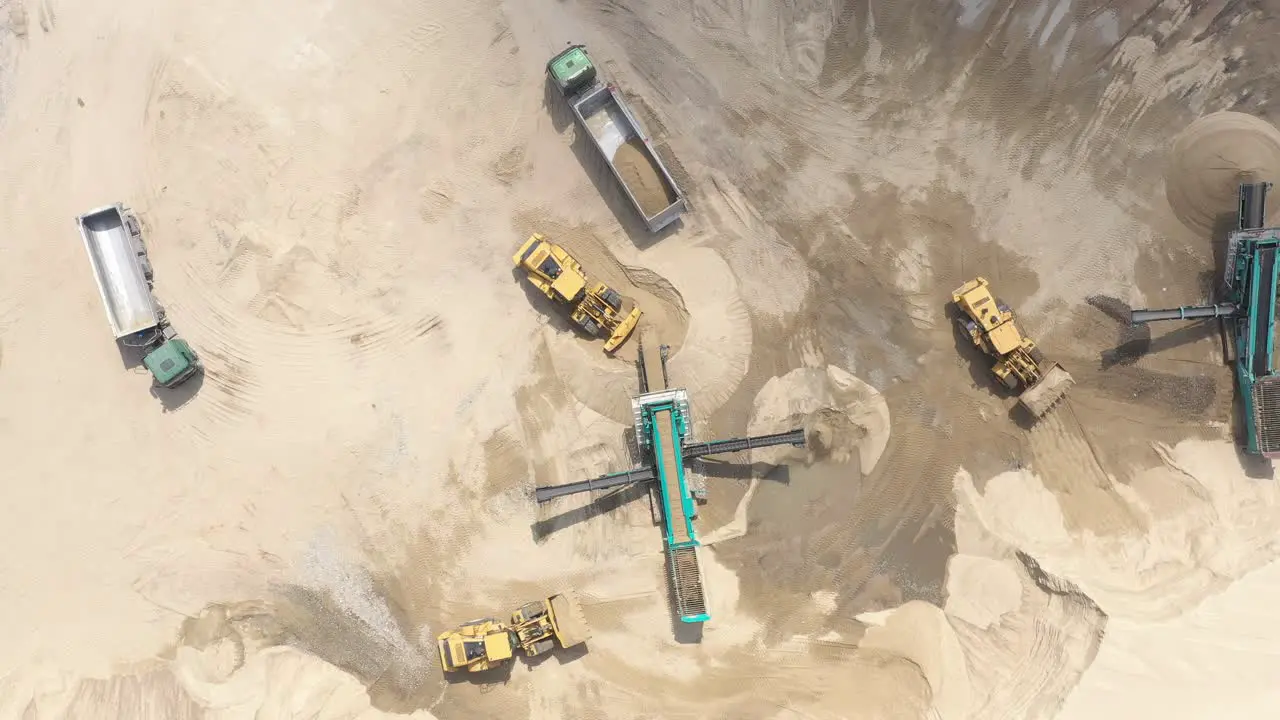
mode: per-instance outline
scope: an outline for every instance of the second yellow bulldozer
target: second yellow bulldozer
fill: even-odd
[[[530,657],[540,655],[554,648],[557,643],[566,649],[586,642],[590,634],[576,592],[567,590],[550,597],[525,604],[511,614],[509,623],[490,618],[473,620],[438,636],[438,652],[443,671],[447,673],[460,671],[480,672],[501,666],[512,659],[517,648]]]
[[[550,242],[540,233],[535,233],[524,243],[513,257],[514,265],[525,270],[531,283],[550,299],[566,308],[573,323],[591,336],[606,338],[604,349],[605,353],[613,353],[631,334],[643,313],[639,308],[633,307],[624,312],[624,300],[618,292],[601,282],[591,282],[578,262],[563,248]]]
[[[957,321],[976,346],[995,359],[992,371],[1005,387],[1014,391],[1021,389],[1019,401],[1036,418],[1042,417],[1062,398],[1074,383],[1072,376],[1056,362],[1048,360],[1031,339],[1023,335],[1017,326],[1011,309],[992,294],[987,279],[978,276],[953,292],[953,301],[962,314]]]

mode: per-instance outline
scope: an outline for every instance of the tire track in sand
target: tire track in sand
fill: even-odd
[[[231,425],[255,414],[264,393],[274,386],[318,389],[331,381],[328,376],[336,364],[350,371],[394,361],[414,351],[415,346],[443,328],[441,319],[425,309],[414,315],[347,317],[323,325],[294,329],[248,315],[216,292],[216,286],[207,283],[188,264],[181,285],[165,288],[175,298],[166,305],[183,335],[191,342],[205,363],[205,386],[201,389],[199,406],[206,420],[214,425]],[[207,436],[200,424],[191,425],[196,435]]]
[[[443,329],[429,294],[416,283],[424,250],[403,227],[419,221],[412,207],[401,218],[395,198],[416,175],[425,139],[413,135],[349,172],[343,159],[301,152],[322,142],[317,125],[303,124],[294,135],[276,133],[264,113],[237,100],[185,65],[168,64],[146,115],[152,142],[146,170],[156,190],[142,209],[157,276],[157,296],[169,309],[173,322],[206,361],[206,379],[197,404],[211,425],[226,425],[254,414],[264,395],[276,388],[312,388],[414,353],[417,343]],[[198,436],[207,434],[198,422],[191,427]],[[201,138],[218,138],[227,144],[203,142]]]
[[[1083,425],[1076,416],[1068,398],[1038,421],[1029,431],[1027,437],[1035,472],[1041,479],[1045,487],[1057,497],[1068,523],[1104,536],[1146,530],[1144,517],[1133,510],[1124,498],[1117,493],[1114,480],[1104,468]]]

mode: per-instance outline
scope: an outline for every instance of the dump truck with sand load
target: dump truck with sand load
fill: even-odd
[[[77,222],[110,326],[117,341],[126,346],[143,352],[142,364],[150,371],[156,384],[162,387],[172,388],[188,380],[201,370],[201,363],[187,342],[177,337],[152,293],[152,270],[141,236],[141,227],[136,217],[120,203],[90,211],[78,217]]]
[[[570,589],[549,597],[525,604],[512,613],[508,623],[494,618],[483,618],[467,622],[438,636],[438,649],[442,670],[447,673],[462,671],[481,672],[501,666],[512,659],[517,649],[532,658],[552,650],[558,644],[564,648],[576,647],[589,639],[590,633],[576,593]]]
[[[591,281],[579,263],[563,248],[550,242],[540,233],[534,233],[519,249],[513,257],[514,266],[524,269],[531,284],[567,311],[571,321],[591,337],[606,338],[604,349],[606,353],[612,353],[632,334],[643,312],[605,283]]]
[[[589,136],[593,145],[603,157],[631,203],[644,220],[649,232],[656,232],[674,222],[687,208],[686,199],[656,151],[651,141],[615,86],[599,80],[597,69],[583,45],[572,45],[551,59],[547,65],[547,72],[570,106],[580,129]]]
[[[1074,381],[1070,374],[1055,362],[1048,360],[1034,342],[1018,329],[1011,309],[992,294],[987,280],[981,276],[968,282],[953,292],[953,302],[962,314],[956,318],[962,330],[980,350],[996,359],[991,371],[1006,388],[1012,391],[1023,389],[1018,400],[1035,418],[1040,418],[1062,399]]]

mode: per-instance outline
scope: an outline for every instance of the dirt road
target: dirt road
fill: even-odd
[[[1146,662],[1152,622],[1185,639],[1212,625],[1201,664],[1280,670],[1222,617],[1237,611],[1276,624],[1228,586],[1275,559],[1280,499],[1266,467],[1239,458],[1231,446],[1232,380],[1211,327],[1129,329],[1127,308],[1193,303],[1212,292],[1218,258],[1204,221],[1229,200],[1231,179],[1191,177],[1220,154],[1242,153],[1265,172],[1273,141],[1176,140],[1193,119],[1226,108],[1275,122],[1267,87],[1277,18],[1246,3],[1173,1],[1133,10],[1098,1],[916,3],[533,0],[397,0],[204,4],[15,0],[0,10],[0,219],[0,457],[4,457],[0,716],[39,717],[654,717],[1126,717],[1168,687],[1113,681]],[[743,457],[710,470],[697,530],[718,542],[700,555],[712,620],[695,641],[670,619],[660,533],[643,489],[589,508],[586,498],[539,510],[530,489],[629,467],[630,348],[610,359],[528,294],[509,257],[532,231],[546,232],[638,304],[672,350],[672,382],[690,389],[699,438],[745,432],[762,388],[800,368],[855,379],[878,424],[835,423],[850,446],[769,474]],[[141,215],[162,304],[208,365],[204,379],[180,393],[150,393],[146,376],[121,365],[71,219],[119,199]],[[583,42],[632,103],[691,200],[681,225],[651,237],[542,77],[544,62],[568,42]],[[580,589],[594,633],[587,652],[514,665],[502,677],[452,681],[438,673],[433,637],[455,622],[508,610],[567,585]],[[943,315],[949,291],[974,275],[985,275],[1042,347],[1078,381],[1052,419],[1030,428]],[[1244,681],[1205,701],[1225,708]]]

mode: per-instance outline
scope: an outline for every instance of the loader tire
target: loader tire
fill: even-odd
[[[612,289],[608,289],[603,293],[602,298],[605,303],[612,307],[616,311],[620,311],[622,306],[622,298],[619,293]]]

